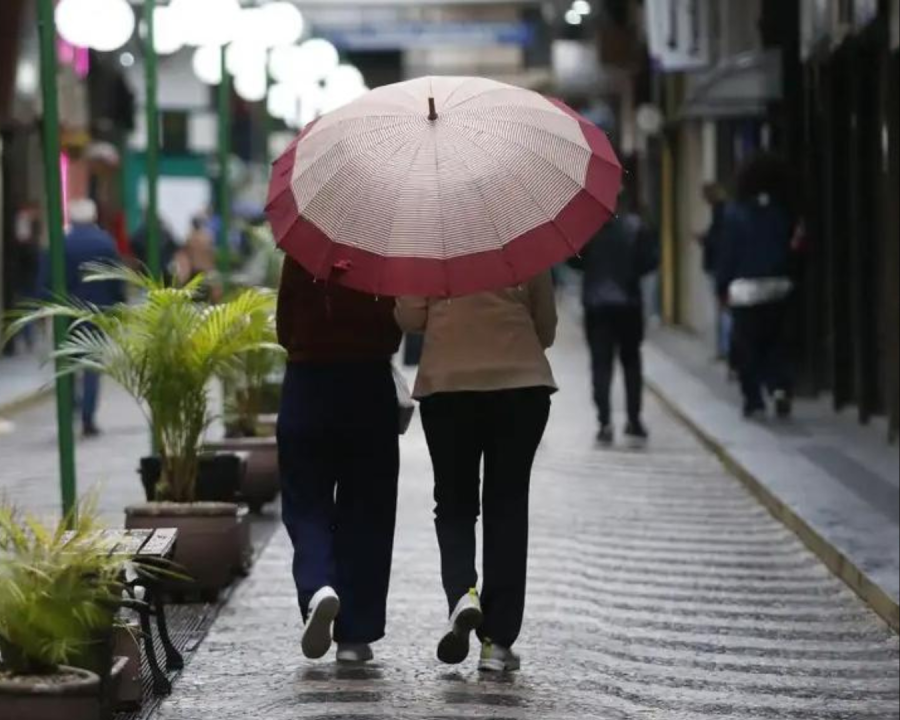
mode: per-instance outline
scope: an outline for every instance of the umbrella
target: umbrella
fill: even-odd
[[[375,295],[458,296],[520,284],[578,253],[614,213],[622,182],[622,169],[604,132],[563,104],[535,93],[482,78],[423,78],[381,88],[307,126],[274,165],[267,210],[278,245],[316,277]]]

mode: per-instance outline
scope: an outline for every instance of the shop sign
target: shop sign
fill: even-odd
[[[648,0],[646,6],[648,33],[652,57],[660,65],[663,70],[673,72],[706,69],[711,63],[711,0]]]
[[[366,51],[405,50],[446,46],[489,47],[500,45],[522,47],[532,47],[537,39],[537,30],[533,24],[526,22],[402,22],[389,24],[371,23],[363,24],[357,27],[335,27],[324,25],[317,26],[317,34],[329,40],[340,49],[350,51]]]

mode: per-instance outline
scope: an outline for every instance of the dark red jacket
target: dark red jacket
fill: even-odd
[[[292,259],[286,258],[279,293],[277,320],[279,342],[287,351],[291,362],[334,362],[388,360],[398,351],[402,336],[394,318],[395,301],[389,298],[377,298],[330,283],[314,281],[313,276]]]

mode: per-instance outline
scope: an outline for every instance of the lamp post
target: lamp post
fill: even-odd
[[[51,287],[56,296],[66,295],[66,262],[64,241],[60,160],[59,110],[58,106],[56,32],[53,0],[39,0],[38,9],[43,115],[42,125],[44,170],[47,210],[47,224],[50,246]],[[62,506],[64,515],[71,518],[77,501],[77,486],[73,416],[74,384],[71,376],[58,374],[63,370],[62,360],[57,360],[56,400],[57,408],[58,444]],[[55,318],[53,323],[54,345],[58,350],[67,338],[69,329],[65,318]]]
[[[219,172],[218,199],[220,219],[220,228],[218,262],[223,283],[230,269],[230,246],[231,200],[229,169],[231,152],[231,78],[227,65],[227,54],[228,44],[221,47],[221,81],[218,87],[218,127],[219,131],[218,144]]]
[[[159,170],[159,134],[158,95],[158,58],[156,50],[155,20],[156,0],[144,0],[145,44],[144,62],[145,68],[147,145],[146,157],[147,199],[146,226],[147,267],[154,279],[161,279],[163,275],[159,219],[159,199],[158,192]]]

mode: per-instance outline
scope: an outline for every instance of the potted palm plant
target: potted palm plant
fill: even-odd
[[[14,323],[13,332],[24,324],[48,317],[62,317],[73,323],[68,338],[54,356],[63,361],[63,372],[72,373],[87,369],[106,374],[125,389],[140,405],[151,429],[159,467],[151,502],[126,509],[126,524],[129,529],[173,527],[180,531],[175,560],[194,581],[194,589],[215,592],[229,584],[243,557],[238,504],[227,502],[201,502],[197,492],[202,458],[202,440],[212,421],[210,385],[214,378],[232,373],[243,353],[275,347],[274,294],[269,290],[247,289],[228,302],[212,306],[199,301],[204,279],[199,277],[183,287],[173,287],[148,275],[118,266],[95,264],[84,267],[86,282],[118,281],[134,287],[143,297],[138,303],[119,305],[103,311],[74,302],[54,302],[33,307]],[[223,552],[223,547],[232,548],[232,553]]]
[[[32,518],[21,518],[13,509],[0,506],[0,717],[18,720],[44,720],[55,717],[70,720],[100,720],[108,714],[112,700],[112,641],[115,618],[122,599],[122,560],[111,556],[107,542],[95,526],[93,510],[86,508],[51,530]]]
[[[226,434],[224,440],[208,442],[205,447],[209,451],[219,453],[239,453],[247,456],[247,466],[240,489],[240,495],[252,512],[260,513],[265,505],[276,499],[280,490],[280,483],[277,442],[274,434],[260,418],[265,414],[277,413],[277,404],[280,400],[280,385],[274,390],[279,375],[283,375],[284,354],[280,348],[276,350],[267,349],[248,352],[239,357],[233,372],[223,379],[225,399]]]

